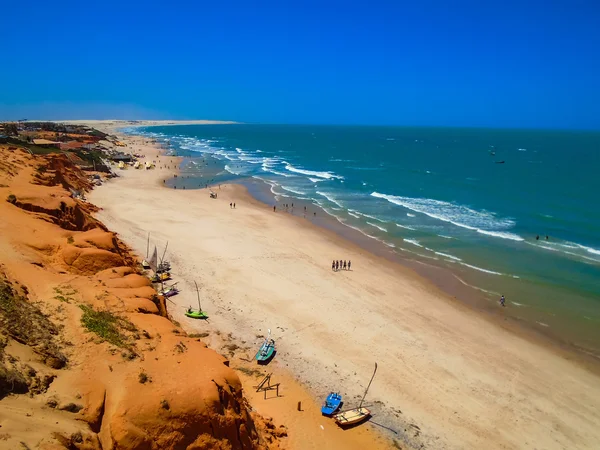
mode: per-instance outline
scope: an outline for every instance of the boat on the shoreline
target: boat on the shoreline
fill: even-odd
[[[327,397],[324,404],[323,404],[321,409],[322,415],[329,416],[333,415],[340,407],[342,402],[342,395],[335,392],[331,392]]]
[[[273,358],[276,351],[275,346],[275,341],[270,338],[271,331],[269,328],[267,337],[264,341],[256,354],[255,358],[259,364],[266,364]]]
[[[375,363],[375,368],[373,374],[364,394],[358,407],[338,413],[333,417],[337,424],[342,427],[345,427],[361,423],[371,417],[371,411],[367,408],[362,406],[363,403],[374,377],[377,370],[377,363]]]
[[[360,423],[366,420],[371,417],[371,412],[368,408],[364,407],[359,407],[339,413],[334,416],[334,419],[338,425],[344,427]]]
[[[163,287],[159,290],[158,294],[163,296],[166,297],[170,297],[176,295],[180,292],[178,288],[177,289],[176,284],[174,284],[168,287]]]
[[[157,283],[161,282],[168,281],[171,277],[169,272],[162,272],[160,273],[156,273],[150,277],[150,281],[153,283]]]
[[[198,303],[199,307],[198,310],[193,310],[191,306],[186,310],[185,315],[190,318],[197,319],[208,319],[208,315],[203,311],[201,307],[199,291],[197,283],[194,281],[196,288]]]

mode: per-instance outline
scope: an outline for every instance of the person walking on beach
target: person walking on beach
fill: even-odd
[[[500,303],[502,307],[505,307],[505,297],[503,294],[500,299]]]
[[[233,204],[233,208],[235,209],[236,208],[236,204],[234,202]]]
[[[332,271],[335,271],[335,261],[332,261]]]
[[[335,261],[335,271],[338,271],[339,267],[339,261]]]
[[[348,270],[351,270],[351,262],[352,261],[348,260]]]
[[[346,270],[347,268],[347,263],[344,259],[343,265],[343,269]]]
[[[274,204],[273,209],[273,211],[276,212],[276,207]]]
[[[232,207],[232,203],[230,201],[230,210]]]

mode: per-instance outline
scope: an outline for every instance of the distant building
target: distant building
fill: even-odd
[[[60,142],[52,141],[45,139],[33,139],[33,144],[40,147],[47,148],[56,148],[60,149],[61,144]]]
[[[110,157],[111,160],[117,162],[131,162],[133,159],[134,158],[130,155],[124,154],[120,153],[122,154],[117,154]]]

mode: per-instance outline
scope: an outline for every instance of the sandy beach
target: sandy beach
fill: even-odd
[[[211,200],[206,189],[184,191],[165,188],[162,182],[176,175],[177,158],[158,155],[158,150],[145,144],[146,139],[121,136],[130,151],[145,154],[147,159],[157,161],[157,170],[122,170],[119,177],[92,191],[88,200],[103,209],[95,215],[141,256],[145,256],[147,234],[161,252],[168,240],[167,259],[171,261],[173,275],[182,291],[168,306],[171,314],[187,331],[226,335],[247,347],[249,359],[269,328],[279,348],[271,371],[300,381],[315,398],[323,397],[331,390],[338,390],[345,395],[345,407],[357,405],[377,361],[379,369],[366,401],[373,411],[373,421],[392,430],[384,434],[405,446],[436,448],[597,448],[600,443],[600,378],[582,366],[547,347],[523,338],[489,321],[443,293],[409,269],[372,254],[328,231],[253,200],[240,185],[213,186],[219,198]],[[196,303],[194,280],[199,284],[203,307],[211,321],[199,323],[184,317],[185,308]],[[359,428],[346,432],[335,430],[341,436],[355,436],[356,447],[365,448],[365,434]],[[352,260],[352,271],[331,271],[332,259]],[[254,409],[266,415],[274,403],[252,399]],[[313,448],[319,441],[296,439],[289,444],[294,448]],[[317,433],[320,422],[304,424],[306,434]],[[88,123],[95,127],[113,130],[116,123]],[[365,429],[383,429],[368,424]]]

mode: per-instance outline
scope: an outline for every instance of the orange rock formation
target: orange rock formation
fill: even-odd
[[[136,271],[136,261],[124,244],[102,224],[90,216],[94,206],[73,198],[70,191],[91,189],[87,176],[61,155],[32,156],[20,150],[9,150],[0,146],[0,348],[0,444],[16,449],[21,441],[32,448],[125,449],[238,449],[279,448],[277,433],[271,423],[250,412],[243,395],[240,381],[225,359],[197,339],[191,338],[167,318],[164,300],[157,296],[148,279]]]

